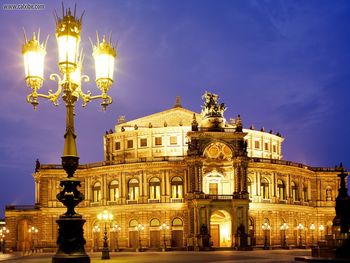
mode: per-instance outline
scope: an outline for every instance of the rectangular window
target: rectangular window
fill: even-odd
[[[269,149],[269,145],[267,141],[265,144],[265,151],[268,151]]]
[[[273,145],[273,152],[275,152],[276,154],[277,150],[277,146],[275,145]]]
[[[176,145],[177,143],[177,137],[175,136],[170,136],[170,145]]]
[[[127,148],[130,148],[128,149],[133,148],[133,140],[128,140],[127,143]]]
[[[162,137],[155,137],[155,144],[156,146],[161,145],[162,145]]]
[[[254,148],[256,149],[260,149],[260,142],[259,141],[255,141],[254,144]]]
[[[218,193],[218,184],[216,183],[209,183],[209,194],[217,195]]]
[[[121,146],[120,142],[115,142],[115,150],[120,150],[121,148]]]
[[[141,138],[140,141],[140,147],[147,147],[147,138]]]

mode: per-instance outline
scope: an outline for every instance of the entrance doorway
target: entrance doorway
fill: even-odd
[[[227,211],[223,210],[218,210],[213,213],[212,214],[210,218],[210,229],[211,241],[213,242],[213,246],[216,247],[230,247],[232,243],[231,217],[229,213]]]

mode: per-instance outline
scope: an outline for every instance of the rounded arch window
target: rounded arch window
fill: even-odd
[[[268,199],[270,198],[269,193],[269,181],[265,178],[264,177],[261,181],[261,194],[263,198],[264,199]]]
[[[280,200],[285,200],[286,198],[285,184],[284,183],[281,179],[279,179],[277,180],[278,196]]]
[[[129,180],[128,185],[128,196],[129,200],[138,200],[139,198],[139,181],[135,178],[133,178]]]
[[[173,177],[171,181],[171,198],[183,198],[183,179],[177,176],[175,177]]]
[[[93,202],[99,202],[101,198],[101,183],[99,182],[97,182],[93,185],[92,190],[92,194],[93,196],[92,195]]]
[[[131,221],[130,219],[129,226],[130,227],[132,227],[133,228],[138,225],[138,221],[134,219],[132,219]]]
[[[172,225],[173,226],[182,226],[183,225],[183,221],[179,218],[175,218],[174,220],[173,218]]]
[[[150,226],[153,227],[159,227],[160,225],[160,221],[157,219],[155,218],[150,221]]]
[[[308,188],[306,182],[303,186],[303,201],[306,202],[308,201]]]
[[[119,198],[119,182],[116,180],[112,180],[109,185],[109,200],[112,201],[117,201]]]
[[[329,185],[326,189],[326,201],[332,201],[332,189]]]
[[[160,198],[160,179],[158,177],[154,177],[149,180],[149,198],[154,200],[159,200]]]
[[[298,187],[296,183],[293,180],[291,183],[292,197],[293,201],[299,201]]]

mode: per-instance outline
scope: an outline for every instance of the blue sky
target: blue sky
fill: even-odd
[[[94,38],[96,29],[100,35],[112,32],[114,41],[118,42],[117,68],[115,72],[115,83],[109,93],[115,101],[103,114],[98,101],[92,102],[83,110],[79,101],[77,106],[76,129],[78,136],[77,142],[81,163],[102,161],[103,157],[102,137],[105,130],[113,128],[119,115],[125,115],[128,120],[170,108],[174,105],[176,95],[181,96],[184,107],[200,112],[201,96],[206,90],[217,93],[229,107],[225,114],[227,119],[241,113],[244,126],[248,127],[252,124],[258,129],[264,126],[268,130],[279,131],[286,139],[283,146],[284,159],[314,166],[333,166],[341,162],[350,167],[350,115],[349,111],[350,83],[350,26],[350,2],[345,0],[273,1],[244,0],[222,1],[189,0],[185,1],[166,0],[158,1],[130,1],[63,1],[67,7],[77,3],[78,14],[85,10],[81,43],[85,54],[84,72],[94,79],[94,70],[89,37]],[[63,103],[57,108],[42,99],[36,112],[25,100],[26,96],[31,90],[25,86],[21,49],[24,40],[22,26],[29,35],[40,27],[42,36],[50,35],[47,49],[44,86],[42,92],[57,88],[56,84],[48,79],[50,73],[58,72],[57,61],[57,46],[54,35],[55,27],[52,11],[56,8],[60,15],[60,1],[34,1],[46,4],[42,11],[0,11],[1,94],[0,99],[0,174],[1,178],[0,207],[1,212],[5,204],[29,204],[33,202],[34,188],[32,175],[36,157],[43,163],[59,163],[63,148],[65,109]],[[90,81],[85,88],[97,93],[94,82]],[[11,0],[2,3],[18,3]]]

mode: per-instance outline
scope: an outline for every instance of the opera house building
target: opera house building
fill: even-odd
[[[113,219],[107,224],[108,240],[111,249],[161,249],[165,245],[168,250],[184,249],[197,250],[208,248],[250,248],[258,246],[267,248],[276,247],[306,247],[326,238],[332,232],[332,221],[335,215],[335,202],[339,181],[337,168],[314,167],[282,159],[283,137],[278,133],[243,126],[240,116],[226,120],[224,114],[226,107],[216,94],[205,92],[200,113],[183,108],[178,97],[172,108],[133,120],[127,121],[121,116],[113,129],[104,134],[104,161],[80,165],[75,174],[81,182],[80,190],[85,196],[85,200],[78,205],[77,212],[85,218],[84,233],[87,251],[97,251],[103,247],[104,224],[99,221],[97,215],[106,210],[113,215]],[[35,205],[7,205],[5,213],[6,225],[10,231],[5,245],[12,250],[22,251],[27,250],[34,245],[46,251],[55,251],[58,228],[56,220],[66,210],[56,197],[60,190],[60,180],[67,176],[60,164],[40,164],[38,160],[33,178],[35,182]],[[37,231],[29,231],[33,226]]]

